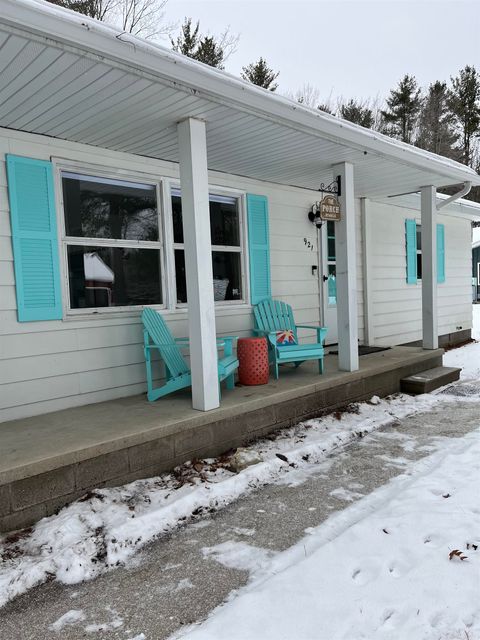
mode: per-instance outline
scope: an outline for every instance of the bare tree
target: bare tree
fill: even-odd
[[[169,36],[178,26],[174,23],[165,22],[165,13],[164,8],[169,0],[116,0],[116,13],[118,21],[124,31],[148,39]]]
[[[89,17],[102,21],[107,21],[108,16],[115,10],[118,0],[49,0],[50,3],[81,13]]]
[[[289,98],[298,102],[299,103],[309,107],[316,108],[320,105],[320,90],[312,84],[308,83],[304,83],[300,88],[293,92],[289,90],[285,95]]]
[[[52,3],[75,11],[117,27],[125,32],[148,39],[170,35],[178,25],[166,22],[164,8],[169,0],[48,0]]]

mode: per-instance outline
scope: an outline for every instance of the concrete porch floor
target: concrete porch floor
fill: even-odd
[[[232,391],[222,390],[221,408],[205,413],[192,410],[189,390],[184,391],[149,404],[144,395],[84,406],[0,424],[0,532],[25,526],[53,512],[97,486],[121,484],[136,479],[155,475],[191,458],[215,455],[275,430],[357,400],[367,399],[375,394],[382,396],[399,391],[401,378],[442,364],[442,350],[425,351],[417,347],[395,347],[388,350],[360,357],[360,371],[338,372],[336,355],[325,357],[325,375],[319,376],[316,363],[305,363],[298,369],[287,366],[281,368],[279,380],[271,379],[268,385],[253,387],[237,387]]]

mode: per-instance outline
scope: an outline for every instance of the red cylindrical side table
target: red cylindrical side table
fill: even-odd
[[[258,385],[267,384],[269,380],[269,365],[267,340],[263,337],[251,337],[247,338],[240,338],[237,343],[237,355],[239,362],[238,375],[240,384],[247,385]]]

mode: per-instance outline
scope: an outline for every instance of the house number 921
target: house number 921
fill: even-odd
[[[312,251],[314,250],[314,246],[313,242],[312,242],[306,238],[304,238],[304,243],[306,247],[308,250]]]

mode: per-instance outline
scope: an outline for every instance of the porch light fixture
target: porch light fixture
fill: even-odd
[[[319,203],[317,202],[312,205],[312,206],[309,212],[308,213],[308,218],[312,224],[314,224],[319,230],[322,226],[324,221],[320,216]]]

